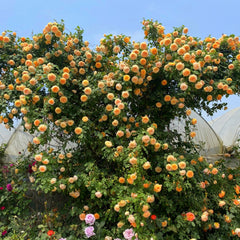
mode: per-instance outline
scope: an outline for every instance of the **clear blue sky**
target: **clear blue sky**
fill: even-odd
[[[171,31],[172,27],[184,25],[189,28],[189,34],[202,38],[210,35],[219,38],[223,33],[230,34],[240,35],[239,18],[240,0],[173,0],[169,1],[155,0],[123,0],[119,1],[109,0],[49,0],[33,1],[27,0],[23,1],[19,0],[7,0],[9,1],[0,0],[0,13],[1,19],[0,28],[0,32],[7,30],[12,30],[17,32],[18,36],[31,36],[32,34],[41,32],[45,25],[49,22],[64,20],[66,26],[66,30],[73,31],[77,25],[84,29],[84,40],[90,41],[90,46],[94,46],[98,44],[104,33],[109,34],[123,34],[132,36],[132,40],[143,41],[143,34],[140,22],[145,18],[152,18],[162,23],[165,27],[167,31]],[[233,96],[228,99],[230,109],[240,106],[240,97]],[[216,117],[226,112],[220,112],[212,118]]]

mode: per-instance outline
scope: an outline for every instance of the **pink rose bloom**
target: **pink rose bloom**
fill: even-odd
[[[95,218],[93,214],[87,214],[85,218],[85,220],[86,224],[93,225],[95,221]]]
[[[12,188],[11,184],[7,184],[6,187],[8,191],[12,191],[13,188]]]
[[[7,230],[5,230],[2,232],[2,236],[6,235],[7,234]]]
[[[95,235],[94,231],[94,227],[90,226],[86,228],[85,229],[84,231],[87,238],[91,238],[90,237]]]
[[[134,238],[134,233],[133,229],[126,229],[123,233],[124,238],[127,240],[131,240],[132,238],[133,236]]]

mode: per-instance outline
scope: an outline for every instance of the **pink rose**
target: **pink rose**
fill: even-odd
[[[132,238],[133,236],[134,238],[134,233],[133,229],[126,229],[123,233],[124,238],[127,240],[131,240]]]

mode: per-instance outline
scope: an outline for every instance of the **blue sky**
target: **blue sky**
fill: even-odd
[[[18,36],[27,36],[31,37],[32,33],[37,33],[41,32],[45,25],[49,22],[64,20],[67,30],[72,32],[77,25],[84,29],[84,40],[88,40],[91,46],[96,46],[104,34],[123,34],[132,36],[132,40],[143,41],[143,33],[141,29],[141,21],[145,18],[152,18],[162,23],[165,27],[167,31],[171,31],[174,26],[179,26],[184,25],[189,28],[189,34],[196,37],[204,38],[210,35],[219,38],[223,33],[230,34],[240,35],[239,18],[240,0],[229,0],[225,1],[215,0],[173,0],[169,1],[155,0],[123,0],[119,1],[109,0],[50,0],[33,1],[27,0],[23,1],[19,0],[0,0],[0,13],[1,19],[0,28],[0,32],[7,30],[12,30],[17,32]],[[228,99],[230,109],[240,106],[240,97],[234,96]],[[214,115],[214,118],[226,112],[222,111]],[[206,118],[210,120],[213,118]]]

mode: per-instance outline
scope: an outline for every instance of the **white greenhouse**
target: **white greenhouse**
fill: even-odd
[[[196,136],[192,139],[196,145],[200,145],[200,149],[199,150],[202,155],[207,157],[215,155],[218,155],[223,153],[223,144],[221,138],[217,135],[213,129],[205,119],[200,116],[200,115],[193,111],[191,111],[190,118],[194,118],[197,119],[197,123],[194,127],[192,126],[191,130],[196,132]],[[185,121],[181,119],[174,119],[171,123],[170,128],[173,129],[177,130],[178,132],[182,134],[182,139],[185,140],[189,137],[185,135]]]
[[[0,145],[5,144],[7,144],[11,136],[14,131],[9,131],[9,130],[5,128],[4,124],[0,124]]]
[[[226,150],[230,150],[235,146],[240,146],[240,141],[239,143],[240,137],[240,107],[234,109],[229,111],[223,115],[214,120],[210,122],[210,124],[214,130],[222,140],[223,144],[226,149]]]
[[[5,155],[3,162],[15,162],[20,155],[20,154],[24,154],[25,155],[29,154],[28,149],[28,145],[33,142],[33,138],[39,135],[38,131],[37,133],[31,134],[27,132],[25,132],[23,127],[20,123],[15,129],[14,127],[11,131],[5,128],[4,124],[0,124],[0,145],[2,144],[6,144]],[[49,147],[56,148],[60,145],[56,139],[52,139],[50,143],[49,142]],[[67,148],[71,148],[76,146],[72,143],[67,143]]]
[[[27,150],[28,143],[32,141],[33,137],[32,135],[28,133],[23,131],[23,127],[20,125],[16,128],[9,130],[5,128],[4,124],[0,124],[0,145],[2,144],[6,144],[5,157],[4,161],[9,162],[15,162],[20,153],[25,153]]]
[[[223,154],[223,143],[220,137],[216,133],[206,120],[196,113],[197,112],[192,111],[190,118],[197,118],[197,124],[195,125],[193,130],[196,132],[196,137],[194,138],[194,142],[202,147],[199,150],[202,155],[210,158],[213,156],[219,156]],[[23,131],[23,127],[20,125],[11,131],[7,130],[3,124],[0,124],[0,145],[3,143],[7,144],[5,152],[6,157],[5,158],[5,162],[14,162],[18,157],[20,153],[26,154],[28,153],[27,149],[29,142],[32,142],[34,136],[28,133]],[[177,131],[182,134],[182,139],[186,141],[187,137],[185,134],[185,121],[183,120],[176,119],[171,122],[170,128]],[[58,142],[52,141],[50,145],[56,147]],[[239,134],[240,126],[238,123],[238,134]],[[237,112],[240,114],[240,107]],[[235,122],[234,126],[237,125]],[[73,147],[72,145],[68,147]]]

